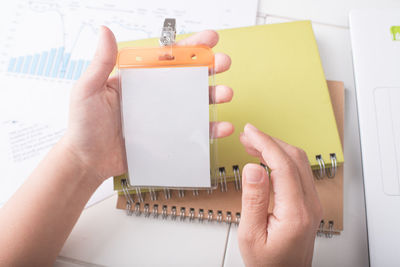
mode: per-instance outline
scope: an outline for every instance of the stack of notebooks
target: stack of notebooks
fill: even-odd
[[[325,80],[317,46],[310,21],[295,22],[224,30],[219,31],[220,39],[218,45],[212,50],[227,53],[232,59],[232,65],[229,71],[216,75],[216,84],[224,84],[233,88],[235,95],[232,102],[218,105],[218,120],[232,122],[236,129],[232,136],[218,140],[219,183],[216,190],[173,190],[167,189],[156,191],[149,189],[128,187],[125,175],[114,177],[114,188],[119,191],[117,209],[128,209],[128,214],[132,214],[184,220],[214,221],[231,223],[240,222],[241,204],[241,171],[248,162],[258,163],[258,159],[248,155],[239,141],[239,135],[246,123],[251,123],[263,131],[288,143],[301,148],[306,152],[315,175],[315,183],[323,209],[324,215],[320,225],[319,233],[329,237],[343,230],[343,153],[342,149],[343,135],[344,93],[343,83]],[[119,43],[120,48],[131,46],[157,46],[156,39]]]

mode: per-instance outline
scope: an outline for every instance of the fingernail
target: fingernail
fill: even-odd
[[[258,129],[253,125],[249,123],[247,123],[244,128],[244,132],[253,131],[257,131]]]
[[[262,182],[263,176],[263,169],[259,166],[255,164],[249,164],[245,166],[245,179],[247,183],[252,184],[258,184]]]

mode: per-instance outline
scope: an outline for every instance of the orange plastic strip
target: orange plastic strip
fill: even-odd
[[[210,69],[214,69],[214,54],[210,48],[206,46],[173,46],[171,47],[138,48],[125,48],[119,51],[117,61],[117,67],[121,69],[126,68],[151,68],[174,67],[180,67],[187,66],[185,67],[206,66]]]

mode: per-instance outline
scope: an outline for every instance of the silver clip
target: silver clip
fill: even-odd
[[[185,217],[185,209],[183,206],[180,210],[180,214],[179,217],[180,215],[180,220],[183,221],[184,221]]]
[[[170,46],[174,44],[175,43],[176,33],[176,19],[172,18],[167,18],[164,20],[164,24],[162,29],[161,36],[159,41],[161,46]]]
[[[178,193],[179,198],[182,198],[186,195],[185,194],[184,190],[180,189],[179,188]]]
[[[220,222],[218,223],[222,222],[222,211],[218,211],[217,214],[217,222]]]
[[[231,223],[232,219],[231,211],[230,213],[228,210],[226,217],[226,223],[229,224]]]
[[[241,179],[239,167],[238,165],[234,165],[233,167],[233,171],[235,180],[235,188],[237,191],[241,190]]]
[[[145,204],[144,207],[144,211],[143,212],[145,217],[149,217],[150,215],[150,211],[149,204]]]
[[[174,220],[176,219],[176,215],[177,211],[175,206],[172,206],[171,211],[171,219]]]
[[[236,217],[235,222],[236,225],[239,225],[241,217],[241,215],[238,211],[238,213],[236,213]]]
[[[135,206],[135,214],[136,216],[140,216],[141,215],[140,208],[140,203],[136,203]]]
[[[208,222],[211,222],[213,218],[213,211],[212,210],[208,210]]]
[[[225,169],[224,167],[220,167],[219,170],[220,181],[221,189],[220,187],[221,192],[227,192],[227,187],[226,174]]]
[[[150,195],[150,197],[152,201],[156,201],[157,199],[157,195],[156,191],[152,188],[148,188]]]
[[[162,210],[162,218],[165,219],[166,219],[168,215],[167,212],[167,206],[165,205],[163,205]]]
[[[193,221],[195,217],[195,212],[194,208],[190,208],[189,213],[189,221]]]
[[[159,214],[158,211],[158,204],[154,204],[153,207],[153,211],[152,211],[154,219],[155,218],[157,218]]]
[[[266,171],[268,179],[269,177],[270,179],[270,175],[268,166],[267,166],[264,164],[260,162],[260,164]]]
[[[333,227],[334,223],[333,221],[329,221],[329,229],[327,233],[326,232],[326,237],[328,238],[332,238],[333,236]]]
[[[328,178],[334,178],[336,174],[337,170],[337,162],[336,155],[335,153],[331,153],[330,156],[331,162],[331,166],[330,168],[326,170],[326,174]]]
[[[317,161],[319,165],[319,170],[315,172],[316,174],[317,179],[321,179],[324,178],[325,174],[325,163],[321,155],[317,155],[316,158]]]
[[[199,191],[196,189],[194,189],[193,192],[193,196],[198,196],[199,195]]]
[[[132,215],[132,209],[131,211],[132,206],[134,203],[134,201],[131,196],[128,189],[127,181],[126,179],[122,179],[121,182],[122,189],[126,200],[126,208],[127,214],[128,216]]]
[[[203,222],[204,214],[204,210],[203,209],[199,209],[199,213],[198,216],[199,222]]]
[[[139,204],[140,203],[144,201],[143,198],[141,190],[139,187],[137,187],[135,188],[138,199]]]
[[[167,200],[171,198],[171,192],[169,188],[164,188],[164,194],[165,200]]]
[[[323,236],[324,232],[324,224],[325,224],[324,220],[321,220],[318,230],[317,235],[318,236],[320,237]]]

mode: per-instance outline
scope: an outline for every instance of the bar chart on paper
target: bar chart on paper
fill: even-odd
[[[57,48],[51,48],[50,50],[30,55],[14,57],[10,58],[8,63],[7,72],[12,73],[29,75],[41,77],[45,77],[62,79],[73,80],[77,80],[88,66],[91,61],[82,59],[71,60],[71,53],[65,52],[65,47],[61,47]]]
[[[202,3],[193,8],[193,3],[178,0],[162,1],[130,1],[118,0],[114,1],[96,0],[84,0],[80,1],[70,0],[61,1],[49,0],[20,0],[12,2],[15,7],[15,14],[5,27],[4,38],[6,43],[1,47],[0,60],[0,72],[20,77],[33,77],[50,81],[72,81],[78,79],[85,70],[93,56],[98,36],[99,25],[106,25],[113,31],[118,42],[159,36],[162,23],[165,18],[172,17],[176,18],[179,24],[178,33],[189,33],[212,28],[217,29],[253,25],[257,5],[255,0],[251,4],[238,0],[223,0],[213,3],[216,7],[209,10],[209,5]],[[207,20],[203,15],[207,13]],[[212,0],[205,1],[211,4]],[[247,16],[243,15],[245,9]]]
[[[131,22],[127,18],[127,14],[119,10],[108,9],[102,8],[101,4],[91,6],[81,5],[74,1],[64,1],[60,2],[48,0],[38,1],[30,1],[22,0],[18,2],[15,18],[10,22],[8,36],[6,40],[5,52],[1,60],[1,70],[11,75],[19,77],[30,77],[52,81],[73,81],[78,79],[87,68],[94,54],[100,25],[107,25],[120,35],[126,38],[147,38],[151,36],[149,31],[144,27]]]

